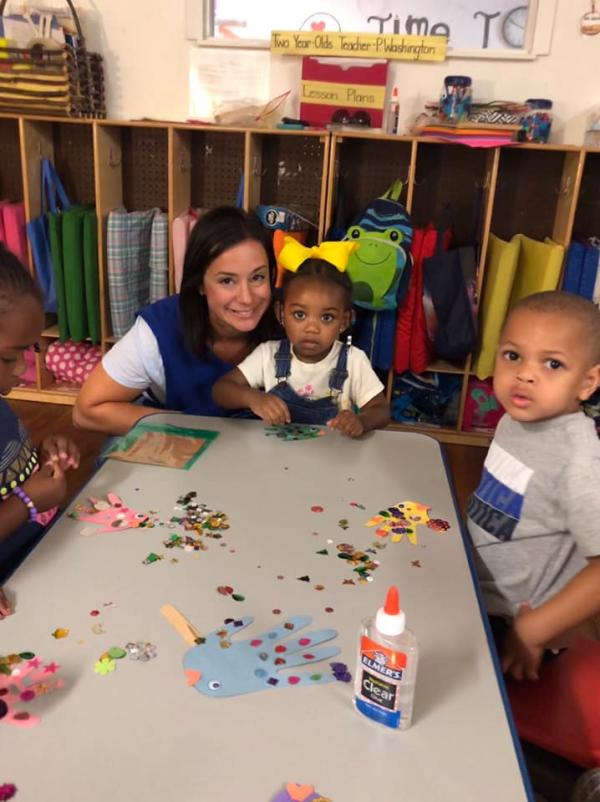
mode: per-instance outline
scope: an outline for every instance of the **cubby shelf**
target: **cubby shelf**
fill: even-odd
[[[345,214],[352,218],[399,177],[406,183],[402,199],[417,227],[437,218],[446,202],[451,204],[456,241],[470,242],[475,230],[480,247],[478,293],[485,292],[484,266],[490,232],[506,240],[518,232],[540,239],[549,237],[567,247],[573,236],[588,237],[600,232],[600,150],[564,145],[510,145],[500,148],[476,149],[423,137],[395,136],[366,131],[287,130],[229,127],[148,121],[105,120],[97,121],[2,114],[0,118],[0,197],[24,201],[27,221],[42,213],[40,164],[42,157],[52,158],[73,202],[95,204],[97,211],[103,352],[117,340],[112,334],[106,271],[106,223],[109,212],[122,204],[129,209],[159,207],[168,212],[169,222],[190,207],[203,209],[234,202],[240,193],[247,210],[264,203],[288,207],[313,223],[312,239],[322,239],[332,223],[339,192],[345,193]],[[457,426],[390,425],[394,429],[425,432],[442,441],[486,446],[491,434],[461,430],[469,377],[473,375],[470,358],[458,366],[435,358],[427,370],[462,377]],[[18,387],[10,395],[14,398],[72,404],[78,388],[54,383],[38,358],[37,384],[32,387]],[[56,317],[48,316],[42,347],[59,337]],[[387,378],[387,394],[391,397],[394,373]],[[170,288],[174,288],[172,257],[170,252]]]

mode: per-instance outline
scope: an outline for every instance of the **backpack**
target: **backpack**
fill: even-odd
[[[360,247],[350,255],[347,271],[353,285],[353,303],[357,306],[374,311],[395,309],[399,304],[398,291],[400,281],[406,266],[410,261],[410,249],[413,231],[412,223],[406,209],[398,200],[403,188],[403,182],[397,179],[383,195],[371,202],[348,229],[344,239],[358,241]]]

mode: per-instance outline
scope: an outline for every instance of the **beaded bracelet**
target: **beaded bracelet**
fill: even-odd
[[[16,497],[27,507],[28,511],[28,517],[30,521],[35,520],[38,514],[38,512],[34,504],[34,503],[24,490],[20,487],[16,487],[11,491],[11,495]]]

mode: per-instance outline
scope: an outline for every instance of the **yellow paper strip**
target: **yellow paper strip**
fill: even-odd
[[[301,102],[322,105],[334,105],[342,107],[349,106],[355,108],[383,108],[385,100],[385,87],[365,85],[356,85],[315,81],[301,81]]]
[[[447,37],[437,36],[421,36],[328,32],[273,31],[271,37],[271,52],[283,55],[315,55],[340,57],[379,58],[401,60],[442,61],[446,59]]]

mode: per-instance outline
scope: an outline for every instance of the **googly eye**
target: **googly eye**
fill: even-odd
[[[215,691],[221,688],[221,682],[217,680],[213,680],[208,683],[208,687],[210,691],[211,690]]]
[[[137,513],[135,517],[136,519],[140,520],[144,520],[146,517],[147,516],[143,513]]]
[[[400,234],[397,230],[393,230],[389,232],[389,237],[391,241],[396,242],[400,240]]]
[[[352,239],[356,239],[360,238],[361,234],[361,229],[358,227],[354,227],[349,230],[348,234]]]

